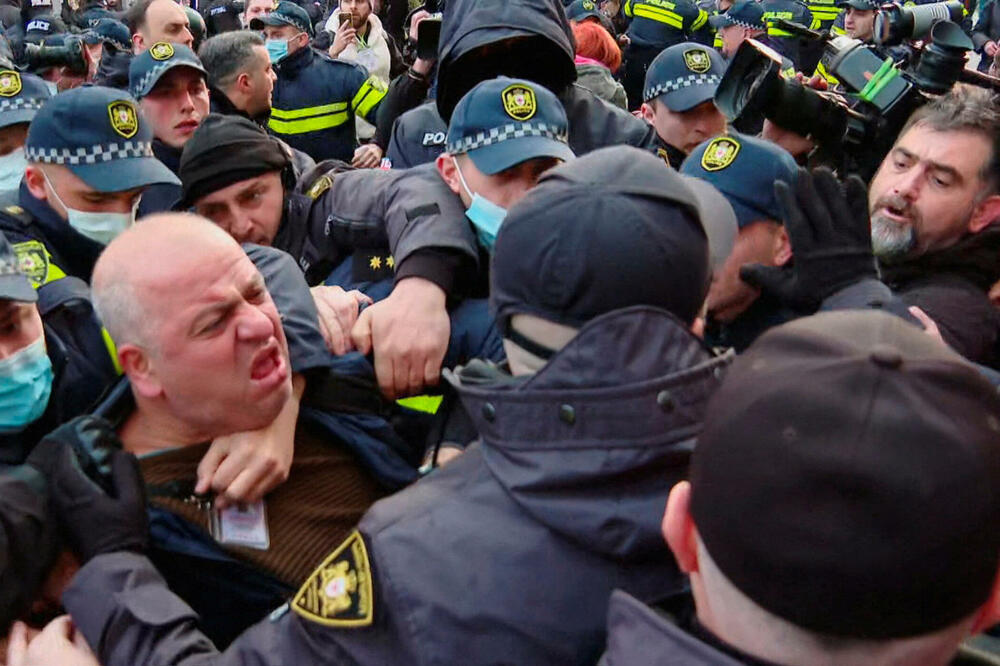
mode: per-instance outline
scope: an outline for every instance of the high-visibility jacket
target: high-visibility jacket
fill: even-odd
[[[325,159],[338,159],[350,162],[357,146],[354,117],[361,117],[373,123],[380,103],[386,92],[386,85],[375,77],[370,77],[362,66],[333,59],[307,46],[279,61],[275,67],[277,74],[268,129],[292,147],[308,154],[318,162]]]
[[[708,24],[708,13],[689,0],[626,0],[624,11],[631,22],[627,33],[633,45],[637,46],[665,48],[674,44],[696,38],[698,33],[704,32],[708,39],[698,40],[708,43],[710,28]]]

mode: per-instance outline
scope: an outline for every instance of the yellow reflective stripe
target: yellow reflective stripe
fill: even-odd
[[[116,373],[119,375],[124,374],[117,355],[117,348],[114,342],[106,328],[102,327],[101,332],[104,343],[107,349]]]
[[[708,13],[703,10],[699,10],[699,14],[692,25],[691,30],[698,30],[707,23],[709,17]]]
[[[846,30],[842,27],[836,26],[832,26],[831,28],[831,32],[836,35],[846,35]]]
[[[681,17],[675,13],[658,8],[650,7],[646,5],[641,5],[635,9],[635,16],[648,19],[667,24],[678,29],[683,29],[683,21]]]
[[[443,400],[443,396],[433,396],[423,395],[398,400],[397,403],[401,406],[417,411],[433,414],[437,413]]]
[[[772,37],[794,37],[794,34],[777,28],[768,27],[767,34]]]
[[[366,117],[370,112],[386,95],[386,89],[381,83],[372,77],[365,81],[352,101],[351,106],[356,116]]]
[[[633,13],[632,0],[626,0],[624,10],[626,17],[633,17]]]
[[[53,263],[51,263],[51,255],[48,255],[50,259],[47,273],[43,285],[67,277],[67,274],[59,267]]]
[[[336,127],[346,123],[350,117],[346,110],[338,113],[300,120],[289,121],[279,120],[272,117],[268,122],[268,127],[278,134],[288,135],[293,134],[302,134]]]
[[[281,120],[289,120],[321,115],[339,111],[344,111],[349,107],[345,101],[339,103],[329,104],[320,106],[289,110],[284,110],[276,108],[272,108],[271,113],[271,117]]]
[[[817,64],[817,66],[814,75],[817,75],[827,81],[831,87],[834,86],[839,85],[839,80],[826,70],[822,62]]]
[[[723,47],[723,42],[720,33],[716,32],[713,39],[713,47],[720,49]]]

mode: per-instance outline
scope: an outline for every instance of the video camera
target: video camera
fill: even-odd
[[[820,63],[843,87],[836,93],[817,91],[795,80],[782,78],[782,57],[763,44],[750,39],[740,46],[718,87],[715,98],[717,106],[731,121],[745,114],[760,114],[782,127],[815,140],[822,158],[843,173],[857,173],[866,180],[873,176],[911,113],[935,95],[945,94],[959,81],[1000,91],[1000,80],[966,69],[967,52],[974,47],[970,39],[954,21],[964,17],[962,4],[954,1],[911,7],[884,5],[875,18],[875,40],[879,47],[897,46],[908,40],[930,39],[921,48],[913,47],[913,57],[904,66],[881,54],[878,48],[843,35],[835,36],[783,20],[777,21],[778,27],[806,39],[825,41],[825,50]]]
[[[29,70],[36,72],[53,67],[66,67],[71,74],[78,75],[86,75],[88,71],[88,63],[84,53],[82,38],[77,35],[65,35],[63,44],[59,46],[51,46],[28,43],[24,44],[24,56]]]

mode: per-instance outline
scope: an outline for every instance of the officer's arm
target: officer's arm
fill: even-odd
[[[992,6],[990,6],[987,11],[982,11],[979,15],[971,34],[971,38],[974,44],[976,50],[981,50],[986,43],[992,40],[990,33],[990,20],[992,16]]]
[[[422,104],[426,98],[430,84],[429,78],[411,70],[393,80],[377,111],[376,133],[374,141],[386,152],[394,133],[395,121],[405,112]]]
[[[691,2],[688,14],[690,21],[687,26],[687,32],[692,40],[705,45],[711,46],[714,40],[714,33],[708,20],[709,16],[707,12]]]
[[[377,114],[382,102],[386,95],[387,91],[386,83],[374,76],[367,76],[365,69],[359,66],[354,72],[355,84],[352,88],[355,92],[350,104],[352,113],[357,117],[363,118],[374,125],[377,125]]]
[[[164,580],[145,556],[127,552],[116,552],[95,557],[82,568],[63,595],[63,603],[101,663],[107,666],[131,666],[135,664],[170,664],[174,666],[276,666],[289,664],[340,665],[353,663],[376,664],[418,664],[417,658],[407,652],[388,612],[391,605],[380,588],[375,590],[374,602],[381,606],[370,623],[355,627],[321,624],[301,616],[284,605],[239,636],[224,652],[220,652],[199,629],[195,612],[169,590]]]

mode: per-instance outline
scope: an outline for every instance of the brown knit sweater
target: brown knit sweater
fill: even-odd
[[[383,494],[371,477],[340,442],[322,439],[300,423],[295,436],[295,450],[288,480],[265,497],[270,546],[266,551],[238,546],[222,545],[230,554],[271,574],[292,587],[298,586],[334,547],[343,541],[356,526],[364,512]],[[193,483],[196,478],[197,465],[210,445],[205,443],[175,449],[141,459],[140,464],[147,486],[161,486],[172,482]],[[210,510],[178,498],[150,496],[151,502],[176,514],[208,532]]]

